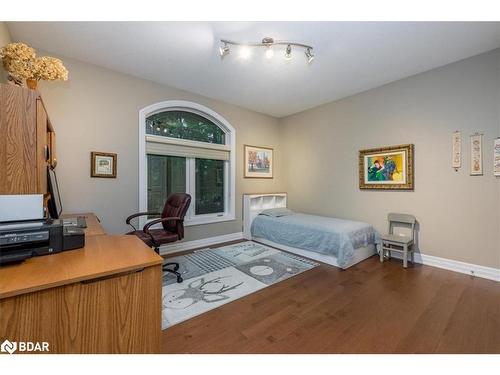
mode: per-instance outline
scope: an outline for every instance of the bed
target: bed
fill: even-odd
[[[336,218],[298,213],[287,210],[287,193],[274,193],[272,194],[244,194],[244,234],[245,238],[345,269],[375,254],[379,237],[377,231],[369,224],[363,222],[347,220]]]

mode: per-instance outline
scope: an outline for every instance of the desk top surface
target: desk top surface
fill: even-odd
[[[103,277],[156,265],[162,264],[163,259],[136,237],[128,235],[106,235],[94,214],[78,214],[78,216],[86,216],[87,220],[85,247],[55,254],[31,258],[19,264],[0,266],[0,299],[82,281]]]
[[[62,217],[65,218],[76,217],[81,216],[85,217],[86,221],[87,227],[85,230],[85,233],[86,237],[93,235],[99,235],[106,234],[102,227],[98,218],[95,214],[89,213],[81,213],[79,214],[63,214]]]

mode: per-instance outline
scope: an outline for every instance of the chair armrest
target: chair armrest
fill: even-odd
[[[150,216],[158,216],[161,214],[157,212],[139,212],[141,213],[136,213],[131,215],[127,217],[126,222],[126,224],[130,224],[131,219],[138,217],[147,215]]]
[[[182,218],[178,217],[164,217],[166,218],[161,218],[153,220],[147,223],[146,224],[143,228],[143,231],[148,234],[149,234],[149,228],[154,225],[168,221],[173,221],[182,222],[183,220]]]
[[[134,231],[137,230],[134,225],[130,224],[131,220],[137,217],[144,216],[159,216],[162,214],[155,212],[139,212],[141,213],[136,213],[131,215],[126,218],[126,224],[131,226],[134,230]]]

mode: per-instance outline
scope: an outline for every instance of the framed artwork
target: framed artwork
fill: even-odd
[[[401,145],[363,150],[359,151],[359,185],[360,189],[406,190],[414,190],[414,172],[413,168],[414,156],[414,144]]]
[[[494,142],[494,176],[500,176],[500,138],[496,138]]]
[[[470,175],[473,176],[483,175],[482,156],[482,134],[477,133],[470,136],[470,149],[471,147],[470,154]]]
[[[246,145],[244,145],[244,178],[273,178],[273,149],[269,148]]]
[[[452,135],[452,167],[457,171],[461,166],[461,134],[459,131],[455,131]]]
[[[113,153],[95,152],[91,152],[91,177],[116,178],[117,158],[117,154]]]

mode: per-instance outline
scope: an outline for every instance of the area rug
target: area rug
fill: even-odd
[[[196,251],[187,255],[168,258],[168,262],[176,262],[180,264],[179,271],[184,279],[183,283],[177,283],[175,276],[170,273],[164,272],[163,276],[162,301],[162,330],[218,307],[315,267],[319,264],[304,258],[250,241],[235,244],[217,248],[210,248]]]

